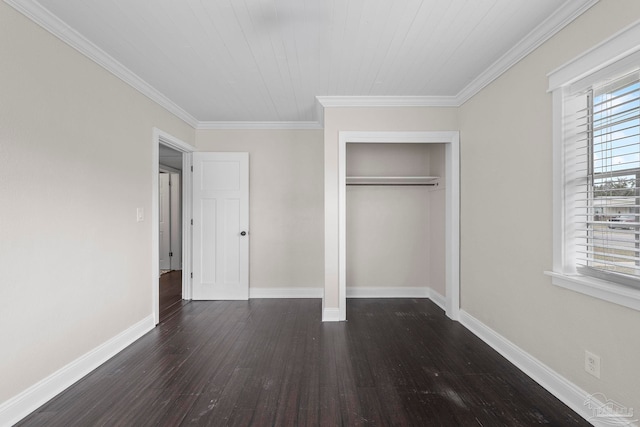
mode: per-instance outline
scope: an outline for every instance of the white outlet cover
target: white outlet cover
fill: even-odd
[[[590,374],[596,377],[596,378],[600,378],[600,357],[597,355],[586,350],[585,351],[585,370]]]

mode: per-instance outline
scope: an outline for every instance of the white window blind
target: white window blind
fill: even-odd
[[[565,97],[564,107],[565,175],[565,229],[567,242],[565,256],[577,272],[640,288],[640,73],[637,69],[632,72],[582,89]]]

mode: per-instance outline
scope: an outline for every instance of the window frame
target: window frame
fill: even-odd
[[[640,63],[640,27],[640,20],[622,30],[603,42],[548,74],[550,92],[552,97],[553,181],[553,263],[552,270],[543,272],[551,278],[552,284],[610,302],[640,311],[640,289],[589,275],[580,274],[572,263],[571,244],[565,237],[565,204],[566,186],[564,174],[564,101],[566,96],[596,83],[634,63]]]

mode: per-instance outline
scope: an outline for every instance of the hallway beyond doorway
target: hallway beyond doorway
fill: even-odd
[[[182,300],[182,270],[172,270],[161,275],[159,282],[160,322],[165,321],[185,304],[188,302]]]

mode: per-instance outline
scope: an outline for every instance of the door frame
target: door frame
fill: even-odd
[[[152,309],[155,324],[159,324],[159,237],[158,233],[159,227],[159,197],[158,193],[159,185],[159,145],[161,144],[183,153],[182,158],[183,167],[182,180],[182,257],[183,261],[182,280],[182,299],[191,300],[191,245],[192,240],[190,224],[186,219],[191,217],[191,178],[186,172],[190,172],[192,163],[192,153],[197,150],[193,146],[159,129],[154,127],[152,131],[152,156],[151,221],[152,232],[151,237]]]
[[[445,144],[445,174],[446,178],[445,201],[445,216],[446,220],[445,229],[445,254],[446,260],[445,272],[446,282],[445,311],[447,316],[454,320],[459,320],[460,300],[460,164],[459,131],[427,131],[417,132],[409,131],[405,132],[373,131],[339,131],[338,169],[339,215],[339,320],[346,321],[346,147],[347,143],[418,143],[422,144],[433,143]]]

